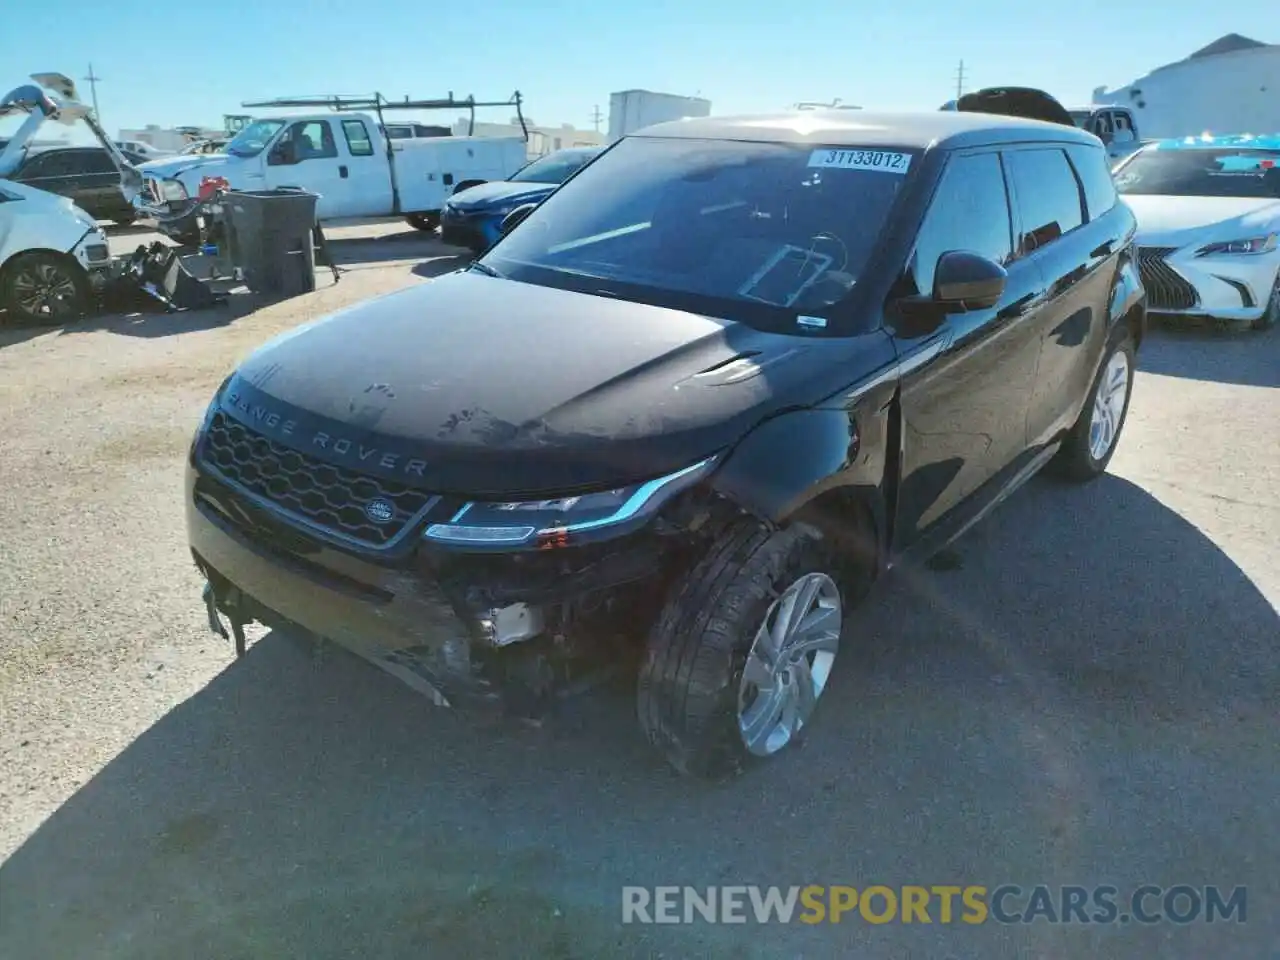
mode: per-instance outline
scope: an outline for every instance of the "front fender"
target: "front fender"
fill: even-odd
[[[888,411],[868,404],[865,413],[858,413],[860,406],[849,409],[833,408],[811,409],[782,414],[760,425],[735,447],[710,482],[718,493],[768,523],[783,524],[818,497],[835,490],[854,495],[868,506],[881,530],[885,513],[883,492],[888,434]]]

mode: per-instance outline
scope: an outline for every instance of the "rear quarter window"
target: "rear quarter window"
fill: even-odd
[[[1074,145],[1067,148],[1068,155],[1082,185],[1089,219],[1094,221],[1113,208],[1118,200],[1116,186],[1111,174],[1109,158],[1103,149],[1081,145]]]

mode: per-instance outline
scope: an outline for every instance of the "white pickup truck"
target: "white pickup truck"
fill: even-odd
[[[337,112],[328,114],[272,117],[252,120],[226,145],[224,154],[178,156],[139,165],[146,182],[137,203],[143,216],[155,217],[163,233],[185,243],[199,235],[194,212],[202,181],[212,177],[224,178],[233,190],[266,190],[284,187],[300,188],[318,194],[317,215],[321,221],[350,218],[402,216],[417,229],[434,230],[445,200],[458,189],[508,177],[526,163],[526,141],[519,137],[483,137],[459,136],[387,139],[375,117],[365,113]]]

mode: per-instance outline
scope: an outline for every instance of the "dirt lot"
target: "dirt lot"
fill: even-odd
[[[460,262],[435,242],[385,226],[335,231],[347,274],[310,295],[263,309],[95,319],[63,330],[0,330],[0,854],[0,958],[568,957],[1259,958],[1280,945],[1280,764],[1277,752],[1280,614],[1280,330],[1264,335],[1155,331],[1143,352],[1131,418],[1111,475],[1085,490],[1036,481],[965,538],[947,568],[900,574],[883,584],[851,629],[844,668],[804,749],[729,787],[705,788],[675,779],[638,741],[625,694],[594,696],[548,731],[476,730],[339,651],[317,661],[289,637],[267,634],[239,661],[206,630],[181,522],[181,458],[210,392],[241,356],[274,334],[352,302],[430,279]],[[622,885],[778,884],[1142,885],[1248,886],[1247,923],[1179,924],[868,924],[850,914],[839,926],[621,926]]]

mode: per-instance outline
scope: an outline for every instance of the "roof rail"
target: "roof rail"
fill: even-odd
[[[415,100],[406,96],[403,100],[391,100],[378,93],[359,95],[320,95],[276,98],[267,100],[242,102],[241,106],[247,108],[326,108],[337,112],[371,110],[377,113],[380,123],[386,124],[381,113],[386,110],[467,110],[469,114],[468,136],[474,135],[476,109],[510,106],[515,107],[518,121],[526,141],[529,137],[528,127],[522,111],[523,97],[517,89],[507,100],[477,101],[473,94],[459,100],[451,90],[446,98]]]

